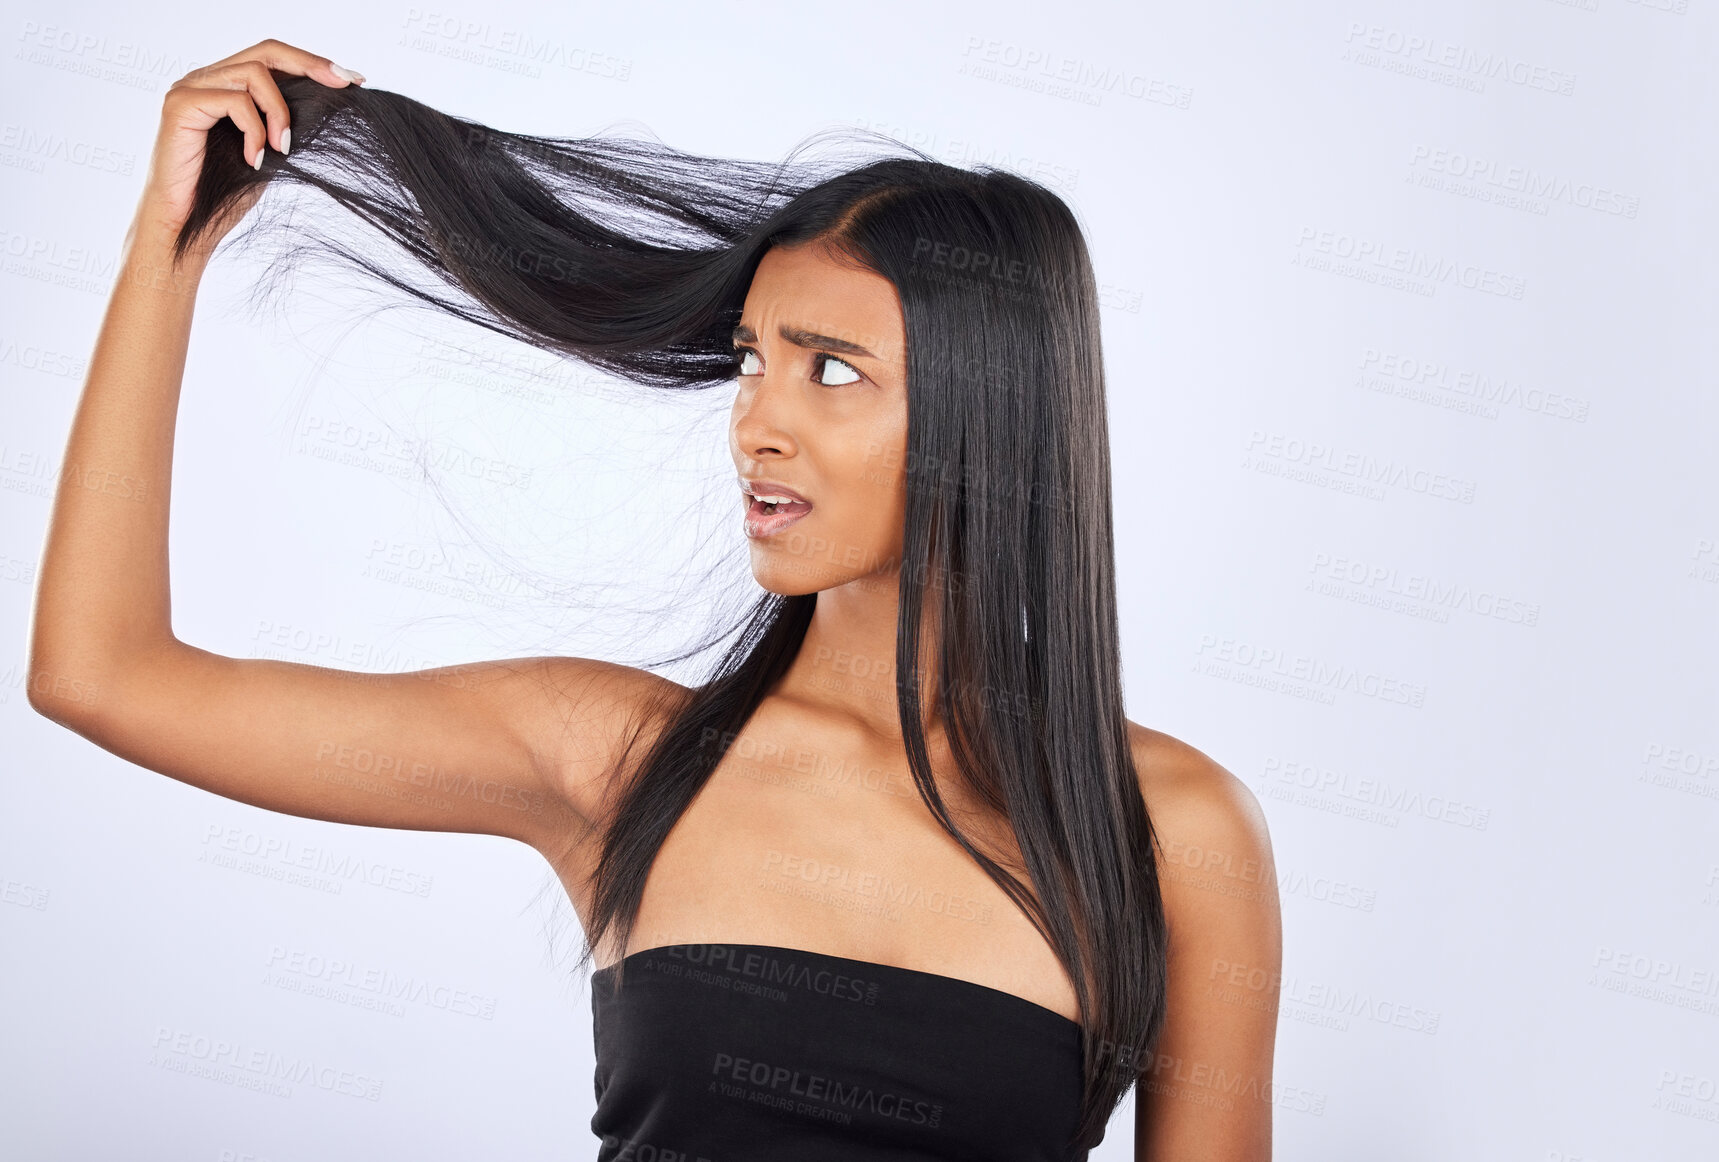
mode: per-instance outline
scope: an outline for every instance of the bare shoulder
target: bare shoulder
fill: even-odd
[[[1265,815],[1253,792],[1240,779],[1200,750],[1167,734],[1129,722],[1128,732],[1142,792],[1158,843],[1158,877],[1169,934],[1165,1025],[1141,1075],[1136,1107],[1135,1158],[1184,1158],[1267,1159],[1271,1154],[1272,1078],[1282,956],[1282,931],[1276,870]]]
[[[1280,919],[1276,866],[1266,816],[1255,795],[1242,780],[1199,749],[1168,734],[1128,722],[1133,758],[1157,843],[1158,873],[1166,915],[1173,933],[1180,931],[1184,948],[1212,936],[1252,947],[1256,956],[1276,942]]]
[[[1270,846],[1265,814],[1254,794],[1241,779],[1199,749],[1168,734],[1130,721],[1127,725],[1131,750],[1148,812],[1162,842],[1204,843],[1222,849],[1268,855]]]
[[[542,676],[571,704],[601,709],[611,713],[637,711],[663,698],[687,692],[688,688],[649,670],[600,659],[571,656],[549,656],[536,659]]]
[[[541,764],[580,820],[593,821],[601,816],[609,777],[623,753],[649,747],[692,691],[688,687],[645,669],[592,658],[557,656],[537,658],[535,671],[543,696],[534,703],[533,747]]]

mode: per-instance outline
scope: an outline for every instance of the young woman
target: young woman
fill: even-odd
[[[825,172],[699,158],[641,142],[533,138],[496,132],[380,90],[324,58],[272,40],[190,73],[169,90],[148,176],[72,429],[41,569],[30,647],[30,704],[117,756],[223,796],[299,816],[374,826],[499,834],[530,844],[552,864],[585,928],[595,1011],[600,1159],[1083,1159],[1119,1101],[1137,1083],[1136,1159],[1268,1159],[1280,926],[1269,837],[1258,805],[1240,781],[1195,748],[1124,718],[1114,585],[1108,440],[1095,282],[1078,224],[1053,193],[1008,173],[966,171],[914,155]],[[383,676],[213,654],[176,639],[170,614],[166,535],[174,422],[197,284],[214,247],[274,180],[315,186],[383,232],[465,299],[413,291],[463,317],[656,388],[735,387],[729,443],[753,575],[764,592],[708,681],[689,686],[604,660],[546,656]],[[357,752],[386,757],[386,772],[352,770]]]

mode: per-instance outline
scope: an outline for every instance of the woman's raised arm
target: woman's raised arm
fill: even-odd
[[[288,109],[270,71],[306,75],[332,87],[352,83],[331,61],[275,41],[267,41],[181,78],[166,95],[159,136],[69,435],[40,568],[29,644],[28,697],[33,708],[125,759],[223,796],[290,814],[356,824],[506,835],[550,852],[564,849],[591,817],[614,743],[625,734],[648,695],[670,684],[643,670],[579,658],[532,658],[390,675],[362,674],[271,660],[225,658],[181,642],[172,633],[167,552],[171,464],[178,403],[198,282],[214,245],[256,201],[255,191],[176,259],[173,246],[190,211],[210,127],[226,116],[243,132],[246,162],[289,145]]]

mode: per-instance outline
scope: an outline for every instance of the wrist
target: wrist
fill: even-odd
[[[195,246],[176,259],[174,251],[179,229],[170,215],[146,196],[139,206],[124,240],[120,268],[121,278],[132,283],[183,292],[194,291],[208,262],[208,248]]]

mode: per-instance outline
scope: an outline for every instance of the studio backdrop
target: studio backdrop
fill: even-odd
[[[1285,926],[1273,1107],[1280,1159],[1640,1162],[1719,1157],[1719,411],[1714,397],[1715,11],[1705,0],[1469,0],[1456,4],[552,4],[355,5],[310,1],[266,11],[97,3],[9,4],[0,140],[0,977],[0,1154],[18,1159],[263,1160],[595,1157],[589,982],[571,971],[579,929],[538,853],[502,837],[347,827],[253,809],[124,762],[31,711],[24,679],[31,596],[60,458],[169,84],[191,69],[273,36],[364,72],[369,84],[501,129],[568,137],[630,132],[691,152],[772,162],[823,129],[874,130],[956,165],[1005,167],[1051,186],[1080,217],[1100,280],[1128,717],[1197,746],[1244,780],[1268,817]],[[380,672],[548,653],[634,661],[685,643],[751,585],[725,441],[729,393],[668,399],[417,306],[348,270],[309,263],[271,283],[266,253],[238,245],[239,229],[203,279],[180,406],[170,535],[176,636],[212,652]],[[1259,869],[1184,846],[1163,871],[1221,893],[1260,891]],[[1132,1097],[1093,1159],[1132,1159]],[[326,226],[344,211],[299,194],[292,213]],[[1233,965],[1209,983],[1243,998],[1261,983]]]

